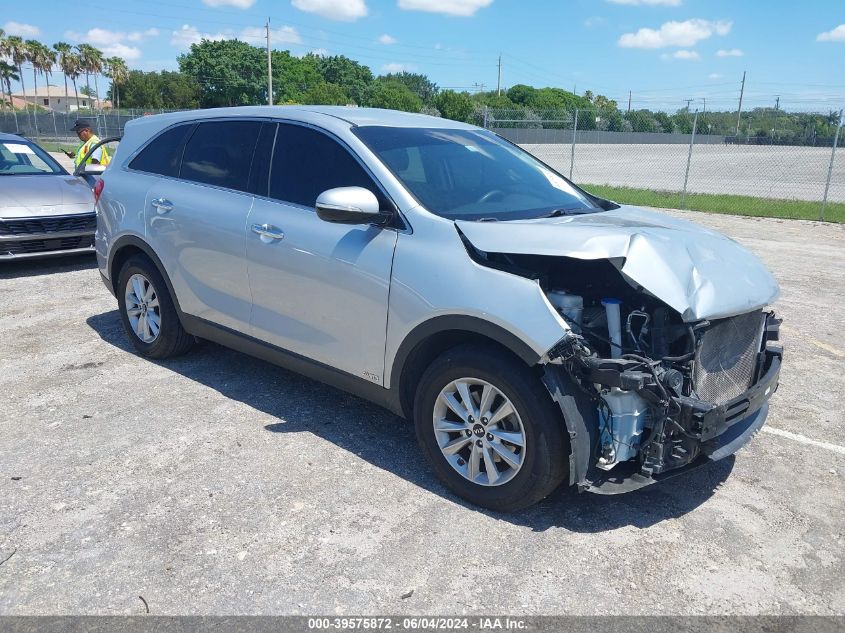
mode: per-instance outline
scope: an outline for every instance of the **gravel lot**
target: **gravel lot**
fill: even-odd
[[[701,223],[726,232],[761,255],[779,278],[783,292],[776,308],[785,319],[783,338],[788,352],[766,431],[733,458],[633,494],[611,498],[561,492],[528,511],[504,517],[469,507],[440,487],[420,458],[410,424],[374,406],[265,363],[210,344],[178,360],[153,364],[131,353],[120,326],[115,301],[101,284],[92,257],[0,266],[0,389],[5,395],[0,414],[0,614],[143,614],[142,595],[152,614],[441,613],[592,614],[845,614],[845,413],[845,348],[841,329],[845,319],[845,226],[685,213]]]

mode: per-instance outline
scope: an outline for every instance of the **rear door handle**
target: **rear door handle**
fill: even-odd
[[[166,199],[162,198],[158,198],[151,201],[151,205],[157,209],[160,214],[171,212],[174,206],[173,203]]]
[[[266,237],[272,240],[282,240],[285,236],[283,231],[277,227],[267,224],[253,224],[251,227],[251,231],[263,237]]]

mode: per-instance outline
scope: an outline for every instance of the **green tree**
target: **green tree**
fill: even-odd
[[[422,108],[423,104],[421,99],[404,85],[393,81],[386,81],[379,79],[372,83],[367,93],[365,101],[365,105],[373,107],[400,110],[410,112],[419,112]]]
[[[367,67],[342,55],[334,56],[327,56],[307,55],[306,59],[311,58],[325,82],[340,86],[352,101],[359,104],[363,103],[369,87],[374,82],[372,71]]]
[[[216,107],[267,103],[266,54],[258,48],[237,40],[210,41],[202,40],[199,44],[192,44],[189,53],[179,56],[178,60],[180,71],[193,78],[201,87],[200,103],[202,107]]]
[[[134,108],[171,109],[192,109],[200,107],[201,93],[200,86],[192,77],[180,72],[146,72],[134,70],[128,72],[125,82],[120,85],[121,99],[124,107]]]
[[[423,74],[404,71],[397,73],[389,73],[380,77],[386,81],[394,81],[404,85],[421,99],[425,105],[434,105],[434,101],[439,91],[438,86]]]
[[[435,106],[444,118],[465,122],[469,121],[470,116],[473,112],[475,108],[473,102],[468,93],[464,92],[459,93],[452,90],[444,90],[437,95],[434,102]]]
[[[4,94],[8,94],[8,102],[10,109],[14,109],[11,88],[11,81],[19,81],[20,77],[18,75],[14,66],[3,60],[0,60],[0,96],[5,103],[5,98]]]
[[[349,102],[349,98],[340,86],[324,82],[311,87],[305,94],[302,100],[303,103],[313,105],[345,105]]]
[[[304,102],[306,94],[317,86],[326,82],[316,67],[317,57],[312,55],[301,58],[291,55],[289,51],[273,51],[272,56],[274,99],[275,103],[300,103]]]

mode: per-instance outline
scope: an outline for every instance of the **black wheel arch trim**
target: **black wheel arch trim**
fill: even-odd
[[[467,315],[442,315],[428,320],[416,326],[405,338],[399,346],[392,365],[390,385],[400,375],[410,354],[418,344],[433,335],[447,331],[466,331],[482,335],[495,341],[507,348],[527,364],[532,366],[538,363],[542,357],[533,350],[528,344],[511,332],[500,326],[480,318]]]
[[[164,280],[178,315],[183,320],[184,314],[181,309],[178,298],[175,292],[170,279],[161,260],[149,244],[137,235],[132,234],[128,234],[120,237],[114,242],[109,250],[107,265],[111,286],[116,292],[117,278],[119,274],[120,270],[114,270],[114,259],[117,253],[129,246],[136,247],[149,257],[158,270]]]

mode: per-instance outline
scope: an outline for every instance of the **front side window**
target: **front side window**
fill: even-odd
[[[280,124],[277,135],[270,176],[270,197],[280,200],[314,208],[318,195],[327,190],[338,187],[357,186],[370,190],[378,199],[382,209],[388,209],[390,205],[372,179],[346,148],[325,134],[307,127],[288,124]]]
[[[66,173],[62,167],[40,147],[30,142],[14,140],[15,141],[0,141],[0,176],[7,175],[50,175]]]
[[[183,156],[179,175],[181,179],[244,191],[248,190],[248,181],[253,154],[262,123],[257,121],[211,121],[200,123],[188,141]]]
[[[556,215],[597,212],[602,210],[564,178],[538,161],[528,153],[513,146],[491,133],[479,130],[363,126],[353,131],[379,158],[426,209],[445,218],[469,220],[491,219],[502,220],[528,219]]]
[[[166,176],[174,177],[178,176],[184,142],[189,132],[193,128],[193,124],[184,124],[169,129],[162,133],[146,146],[129,164],[130,169]]]

